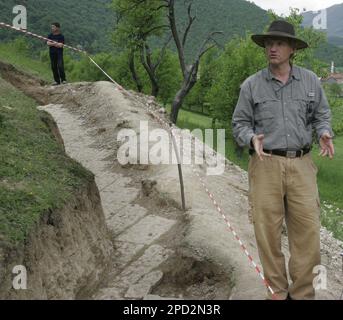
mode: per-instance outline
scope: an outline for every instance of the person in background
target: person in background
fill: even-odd
[[[50,49],[50,56],[52,72],[53,72],[54,81],[53,85],[58,85],[66,83],[66,77],[64,69],[63,48],[65,40],[63,35],[60,30],[61,26],[58,22],[54,22],[56,23],[52,23],[51,28],[52,33],[48,35],[48,39],[52,41],[46,42]],[[59,42],[58,43],[53,42]]]

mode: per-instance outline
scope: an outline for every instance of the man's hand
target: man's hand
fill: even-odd
[[[254,147],[256,153],[260,160],[263,161],[263,156],[265,156],[270,157],[271,155],[264,152],[263,149],[263,145],[264,135],[262,134],[260,135],[255,135],[252,139],[252,143]]]
[[[58,48],[63,48],[64,46],[64,44],[62,43],[57,43],[52,41],[48,41],[47,44],[47,45],[51,47],[52,46]]]
[[[332,137],[329,132],[324,132],[321,137],[319,141],[319,142],[321,149],[320,154],[318,155],[325,157],[325,156],[329,156],[330,159],[332,159],[334,155],[334,146],[332,141]]]

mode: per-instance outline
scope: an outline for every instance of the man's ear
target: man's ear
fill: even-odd
[[[295,56],[297,50],[294,45],[293,47],[292,45],[292,51],[290,55],[290,60],[293,60]]]

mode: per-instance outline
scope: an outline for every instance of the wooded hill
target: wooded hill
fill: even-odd
[[[15,15],[11,12],[14,6],[20,4],[26,6],[28,15],[28,30],[46,36],[50,31],[50,23],[56,21],[60,22],[67,42],[72,45],[80,45],[86,50],[92,53],[103,52],[111,52],[115,50],[111,42],[111,33],[114,29],[116,19],[113,11],[110,7],[112,0],[84,0],[80,1],[72,0],[37,0],[33,1],[23,0],[0,0],[0,21],[11,24]],[[208,33],[215,30],[223,31],[223,35],[218,37],[218,43],[222,46],[235,35],[244,35],[247,31],[256,32],[261,32],[268,23],[269,19],[266,11],[248,1],[242,0],[194,0],[193,11],[197,18],[192,27],[186,49],[187,56],[194,54]],[[343,16],[343,4],[328,8],[329,40],[343,37],[343,19],[338,18]],[[330,44],[324,44],[318,52],[316,56],[329,64],[333,59],[337,66],[343,66],[343,49]],[[179,25],[181,29],[185,27],[187,19],[186,0],[176,0],[176,12],[178,16]],[[10,40],[18,36],[16,32],[0,29],[0,41]],[[314,15],[306,12],[304,22],[306,26]],[[34,40],[34,45],[43,48],[38,40]],[[157,40],[154,46],[160,45]]]
[[[95,52],[110,50],[109,35],[115,24],[115,14],[110,8],[111,0],[84,0],[80,1],[72,0],[37,0],[33,1],[23,0],[0,0],[0,21],[11,24],[14,17],[12,10],[15,5],[21,4],[26,6],[28,15],[28,29],[32,32],[44,35],[49,33],[51,23],[56,21],[60,22],[67,41],[73,45],[81,45],[87,50]],[[268,22],[268,18],[266,12],[254,4],[243,0],[194,0],[194,12],[197,16],[189,37],[188,49],[189,53],[197,48],[209,32],[220,29],[225,34],[217,40],[223,45],[234,35],[244,35],[246,30],[255,31],[261,31]],[[176,11],[178,15],[181,29],[186,20],[187,14],[184,0],[178,0],[176,4]],[[0,30],[0,40],[12,39],[17,35],[13,32]]]

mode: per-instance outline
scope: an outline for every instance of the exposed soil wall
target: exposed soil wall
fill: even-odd
[[[90,296],[96,291],[108,271],[113,254],[113,244],[110,233],[106,225],[99,191],[92,174],[90,179],[85,179],[83,186],[72,195],[67,203],[61,204],[61,208],[43,213],[40,220],[23,243],[15,247],[0,248],[0,299],[75,299]],[[13,281],[17,274],[13,273],[14,266],[25,266],[27,273],[27,290],[14,290]],[[48,113],[41,112],[41,119],[47,126],[64,151],[64,142],[55,121]],[[10,66],[6,68],[7,72],[11,70]]]
[[[74,195],[72,199],[62,209],[45,213],[24,244],[14,250],[2,252],[0,265],[4,266],[1,271],[0,299],[74,299],[86,295],[95,290],[107,268],[113,250],[108,231],[105,226],[103,213],[100,201],[99,193],[94,181],[91,181]],[[17,265],[24,265],[27,270],[27,290],[15,290],[12,286],[12,281],[16,275],[12,273],[13,267]]]

